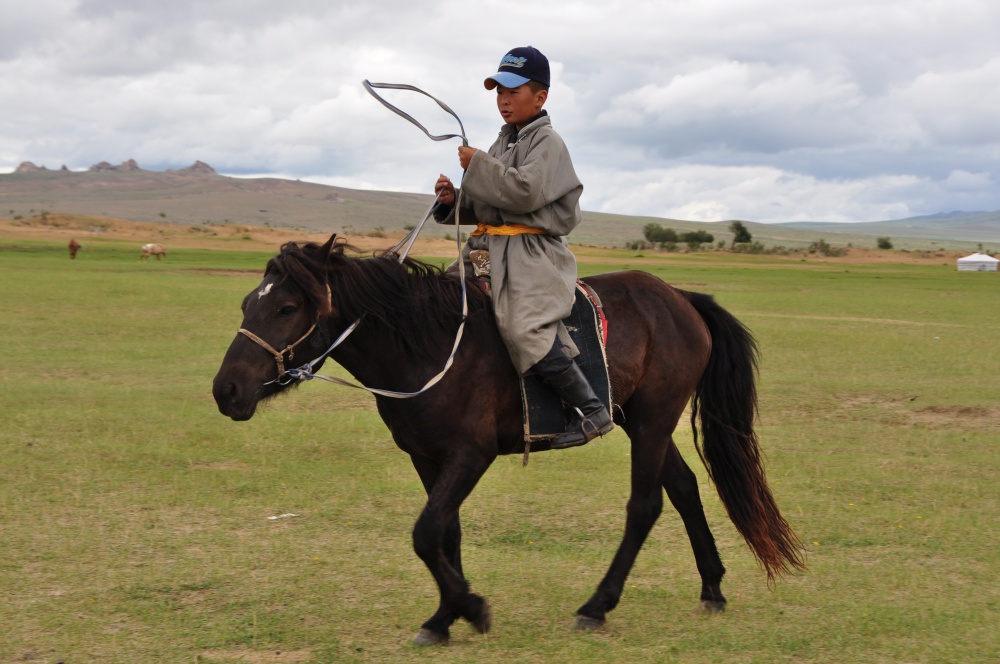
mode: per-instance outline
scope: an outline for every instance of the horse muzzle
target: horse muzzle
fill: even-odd
[[[249,394],[241,387],[239,383],[225,376],[220,372],[213,381],[213,395],[220,412],[236,421],[245,421],[252,418],[260,398],[256,389]]]

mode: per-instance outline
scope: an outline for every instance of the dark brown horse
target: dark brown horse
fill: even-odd
[[[686,526],[702,581],[701,600],[707,610],[722,611],[726,601],[719,587],[725,571],[704,513],[695,476],[680,454],[671,437],[689,399],[693,398],[692,425],[700,419],[702,440],[699,451],[729,515],[771,581],[793,568],[804,568],[800,542],[780,514],[768,486],[753,425],[756,414],[756,344],[747,329],[708,296],[675,289],[647,273],[629,271],[589,277],[585,281],[599,293],[610,327],[607,352],[617,422],[631,439],[631,489],[624,537],[608,571],[592,596],[577,612],[577,628],[598,628],[619,601],[629,570],[662,509],[664,490]],[[288,243],[267,265],[263,282],[242,301],[244,333],[236,335],[215,378],[213,392],[220,411],[235,420],[249,420],[259,402],[283,391],[285,364],[295,367],[320,356],[343,330],[360,317],[360,326],[329,355],[366,386],[402,392],[416,391],[445,364],[461,317],[461,291],[458,277],[410,258],[401,264],[393,253],[365,259],[347,255],[349,247],[333,235],[325,245]],[[376,398],[377,408],[399,448],[408,453],[429,497],[413,531],[413,546],[440,588],[439,610],[423,624],[414,641],[419,644],[445,643],[453,621],[463,617],[482,633],[491,627],[489,603],[471,591],[462,570],[459,508],[497,456],[524,452],[521,404],[516,373],[492,317],[489,296],[471,279],[468,283],[469,312],[465,332],[451,368],[439,384],[414,399]]]

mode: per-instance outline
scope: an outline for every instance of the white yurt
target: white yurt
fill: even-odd
[[[980,253],[976,253],[971,255],[957,259],[957,269],[960,271],[998,271],[998,266],[999,260],[988,255]]]

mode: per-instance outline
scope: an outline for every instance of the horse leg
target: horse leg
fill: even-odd
[[[454,518],[448,524],[445,531],[442,547],[445,557],[459,575],[464,576],[461,559],[461,544],[462,536],[460,520],[460,514],[456,512]],[[440,470],[438,465],[421,458],[412,457],[412,462],[419,475],[426,492],[429,496],[436,482]]]
[[[620,599],[626,579],[641,548],[662,510],[663,501],[660,477],[664,458],[663,434],[653,431],[651,427],[644,432],[640,428],[628,432],[632,440],[631,493],[627,506],[627,515],[624,536],[607,573],[594,594],[577,612],[576,629],[589,630],[601,627],[606,619],[606,613],[616,607]]]
[[[687,531],[702,582],[701,602],[704,609],[710,612],[721,612],[725,610],[726,600],[720,589],[721,581],[726,571],[718,552],[714,538],[709,528],[700,497],[696,476],[684,460],[671,438],[662,472],[662,484],[672,504],[680,515]]]
[[[416,523],[413,532],[414,550],[428,568],[439,588],[440,602],[436,613],[423,624],[413,642],[418,645],[446,644],[450,636],[450,626],[458,618],[465,618],[480,633],[486,633],[491,627],[491,609],[485,599],[471,592],[461,568],[459,508],[495,457],[488,455],[468,456],[450,461],[436,470],[432,462],[414,460],[425,486],[429,486],[427,503]]]

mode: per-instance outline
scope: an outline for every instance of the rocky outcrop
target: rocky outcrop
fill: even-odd
[[[43,171],[49,170],[42,166],[40,167],[29,161],[25,161],[20,164],[14,171],[14,173],[25,173]]]
[[[129,159],[117,165],[104,161],[92,165],[88,168],[88,172],[134,172],[142,170],[134,159]],[[217,171],[207,163],[197,160],[192,165],[181,169],[166,169],[166,173],[204,175],[216,175]],[[38,166],[30,161],[24,161],[13,171],[16,173],[51,172],[44,166]],[[58,171],[62,172],[71,172],[64,164]]]
[[[93,165],[88,170],[91,172],[100,172],[115,171],[128,172],[141,170],[135,159],[130,159],[118,165],[113,165],[106,161],[103,161]]]
[[[207,164],[197,159],[192,165],[181,169],[167,169],[167,172],[181,174],[212,175],[217,174],[214,168]]]

